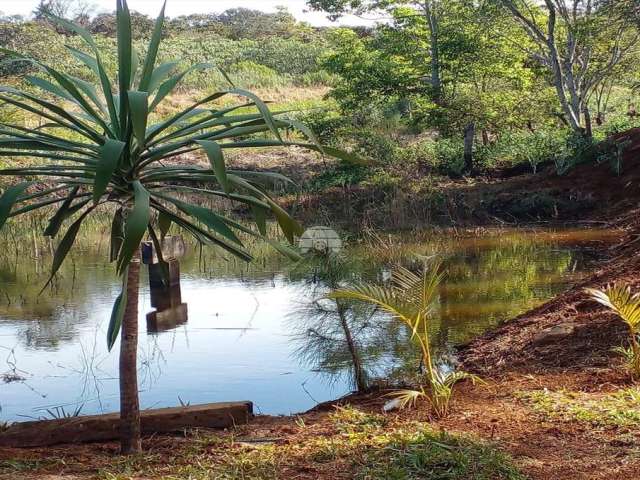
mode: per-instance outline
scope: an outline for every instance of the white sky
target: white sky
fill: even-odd
[[[218,13],[230,8],[243,7],[269,12],[274,11],[276,6],[285,6],[298,19],[318,26],[323,25],[337,25],[328,20],[324,14],[320,12],[307,11],[305,0],[167,0],[167,15],[171,17],[194,13],[207,13],[214,12]],[[38,3],[38,0],[0,0],[0,12],[10,15],[15,14],[29,15]],[[157,15],[162,5],[163,0],[128,0],[129,8],[154,17]],[[89,3],[96,5],[96,13],[115,10],[115,0],[85,0]],[[345,17],[336,23],[352,25],[373,25],[372,21],[354,17]]]

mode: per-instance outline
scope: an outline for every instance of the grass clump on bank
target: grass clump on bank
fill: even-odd
[[[603,395],[581,392],[575,392],[563,390],[555,391],[544,390],[524,392],[518,396],[537,412],[550,419],[557,419],[569,422],[575,421],[588,423],[595,426],[606,427],[640,427],[640,388],[627,388]]]

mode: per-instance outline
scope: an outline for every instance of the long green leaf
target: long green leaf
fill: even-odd
[[[153,110],[165,97],[171,93],[174,89],[187,74],[197,70],[203,70],[216,67],[215,65],[206,63],[197,64],[190,67],[186,70],[169,78],[160,85],[154,98],[150,106],[150,110]]]
[[[93,201],[97,203],[106,190],[113,175],[119,164],[119,161],[126,145],[125,143],[118,140],[111,139],[107,139],[100,152],[100,160],[96,167],[95,180],[93,192]]]
[[[88,31],[75,23],[69,21],[63,18],[54,15],[46,11],[45,14],[52,22],[57,24],[64,28],[65,30],[69,30],[77,34],[96,52],[98,51],[98,47],[91,35]]]
[[[162,240],[166,236],[170,229],[172,224],[171,218],[167,216],[164,212],[160,212],[158,216],[158,227],[160,231],[161,236]]]
[[[59,270],[76,240],[77,235],[84,220],[92,211],[93,206],[84,212],[69,228],[60,242],[54,254],[52,265],[51,273],[49,278],[42,290],[43,291],[51,282]]]
[[[255,222],[259,232],[264,236],[267,234],[266,225],[266,209],[256,205],[251,204],[251,208],[253,216]]]
[[[44,236],[48,236],[53,237],[57,234],[64,220],[70,216],[70,207],[78,192],[80,187],[76,185],[71,191],[55,214],[50,220],[47,227],[44,232]]]
[[[205,151],[210,162],[215,175],[226,194],[229,193],[231,185],[227,177],[227,173],[224,158],[221,147],[215,142],[201,140],[197,142]]]
[[[122,207],[116,210],[116,211],[112,220],[110,236],[110,262],[114,262],[118,258],[124,238],[124,220]]]
[[[21,194],[33,183],[31,182],[23,182],[7,188],[0,198],[0,229],[3,227],[10,215],[12,207],[16,202]]]
[[[204,224],[210,229],[217,233],[242,246],[242,243],[236,235],[228,226],[223,216],[219,215],[211,210],[203,207],[186,203],[166,195],[158,194],[153,194],[159,197],[174,204],[179,210],[188,215],[195,218]]]
[[[235,175],[228,175],[230,182],[246,190],[251,194],[255,195],[262,199],[269,204],[270,209],[272,210],[281,229],[289,243],[293,244],[296,235],[301,235],[304,230],[300,224],[295,220],[283,209],[264,192],[259,188],[243,179]]]
[[[149,112],[148,101],[148,93],[139,91],[129,91],[128,96],[131,118],[134,134],[137,140],[140,151],[144,148],[146,135],[147,121]]]
[[[138,249],[146,231],[150,218],[150,198],[149,193],[138,180],[133,182],[134,196],[134,204],[126,217],[124,232],[124,239],[118,260],[117,272],[122,273],[130,262],[136,250]]]
[[[267,106],[258,96],[251,92],[241,89],[235,88],[231,90],[230,89],[229,93],[239,95],[248,98],[253,101],[260,112],[272,132],[279,141],[282,142],[282,139],[279,132],[272,114]]]
[[[149,92],[149,87],[152,76],[161,39],[165,13],[166,1],[163,4],[160,14],[156,20],[153,33],[148,47],[139,85],[139,91]]]
[[[173,213],[157,202],[154,202],[153,207],[159,212],[163,212],[177,225],[190,233],[198,242],[206,244],[214,244],[228,251],[233,255],[246,261],[250,261],[254,258],[250,254],[236,244],[228,241],[223,238],[213,236],[205,230]]]
[[[131,22],[130,15],[126,1],[122,0],[117,0],[116,19],[117,27],[118,65],[119,91],[120,103],[119,113],[120,115],[120,128],[121,132],[126,131],[127,125],[127,112],[128,106],[127,93],[131,84],[131,76],[132,56],[131,49],[132,45]]]
[[[117,339],[120,332],[124,315],[126,309],[127,299],[128,265],[122,275],[123,279],[122,289],[121,292],[116,299],[113,306],[111,315],[107,331],[107,342],[108,350],[111,351]]]
[[[154,69],[149,81],[146,89],[141,89],[149,93],[153,93],[158,89],[161,84],[171,73],[179,64],[179,62],[172,61],[174,62],[167,62],[160,65]]]

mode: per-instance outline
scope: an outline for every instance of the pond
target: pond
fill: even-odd
[[[151,325],[145,315],[153,310],[152,295],[144,266],[140,303],[140,339],[139,372],[142,408],[149,408],[235,400],[252,400],[258,413],[285,414],[303,411],[320,402],[340,397],[352,390],[349,357],[330,306],[315,301],[327,290],[315,267],[293,267],[279,256],[258,248],[255,262],[248,264],[219,256],[216,252],[191,247],[181,262],[181,302],[186,304],[186,316],[169,325]],[[108,244],[98,228],[83,237],[52,285],[39,295],[50,266],[49,247],[24,234],[4,237],[0,257],[0,420],[8,421],[118,411],[117,344],[112,352],[107,352],[105,334],[112,304],[120,289],[113,267],[105,261]],[[439,254],[444,260],[446,279],[440,288],[439,311],[432,328],[434,345],[443,359],[453,348],[501,322],[537,305],[576,282],[593,265],[599,251],[618,236],[616,232],[592,230],[530,231],[427,232],[378,236],[352,242],[345,253],[349,261],[349,278],[369,280],[384,279],[393,263],[420,255]],[[375,313],[353,310],[352,327],[370,378],[401,376],[416,365],[408,334],[390,320]]]

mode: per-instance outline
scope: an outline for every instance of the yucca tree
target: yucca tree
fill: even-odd
[[[411,330],[411,339],[417,344],[421,354],[421,363],[424,369],[423,377],[425,381],[418,390],[402,390],[392,394],[401,408],[414,404],[418,399],[423,398],[428,400],[436,417],[445,416],[448,412],[454,385],[465,377],[474,381],[478,378],[464,372],[444,372],[437,368],[432,353],[430,342],[430,324],[438,310],[439,286],[443,278],[439,263],[425,264],[420,275],[402,267],[395,267],[389,285],[363,284],[347,289],[336,289],[329,294],[328,298],[365,302],[373,305],[390,315],[396,320],[406,325]]]
[[[618,349],[626,358],[633,374],[636,378],[640,378],[640,293],[632,294],[630,286],[614,285],[608,285],[605,289],[601,290],[589,288],[585,290],[592,299],[610,309],[624,321],[628,328],[630,339],[630,348],[625,348],[621,347]]]
[[[252,259],[240,240],[242,235],[266,236],[266,217],[272,212],[290,243],[302,228],[269,196],[265,185],[280,177],[274,174],[227,170],[224,152],[229,149],[296,145],[341,157],[340,152],[319,146],[304,126],[271,113],[266,105],[252,93],[234,88],[210,94],[166,119],[153,114],[164,99],[178,87],[182,78],[191,70],[209,68],[199,64],[181,72],[175,72],[177,61],[156,65],[164,19],[164,5],[156,22],[145,57],[141,58],[132,46],[130,14],[125,0],[117,0],[117,83],[107,76],[97,44],[88,32],[75,24],[59,18],[51,19],[84,40],[85,50],[68,47],[69,53],[86,66],[96,84],[71,76],[53,67],[4,49],[0,51],[18,61],[29,61],[42,73],[25,79],[40,92],[35,94],[5,86],[0,86],[0,101],[21,111],[30,119],[40,123],[39,128],[28,128],[24,125],[0,124],[0,157],[29,160],[29,166],[0,170],[0,176],[28,179],[5,189],[0,199],[0,230],[9,218],[43,208],[54,209],[44,235],[61,238],[54,255],[51,275],[52,279],[67,256],[85,220],[101,208],[113,213],[111,232],[111,258],[123,280],[122,292],[115,301],[107,335],[109,350],[122,330],[120,361],[122,452],[140,451],[140,433],[136,365],[137,337],[137,306],[139,271],[139,245],[147,234],[158,248],[161,238],[173,224],[190,234],[200,243],[218,246],[245,260]],[[253,213],[255,229],[237,222],[221,213],[188,200],[198,196],[245,205]],[[179,156],[202,149],[210,161],[209,169],[171,163]],[[284,140],[282,135],[296,129],[304,140]],[[233,106],[221,107],[215,103],[226,97],[237,100]],[[285,248],[270,240],[277,249]],[[42,160],[33,165],[33,158]]]

